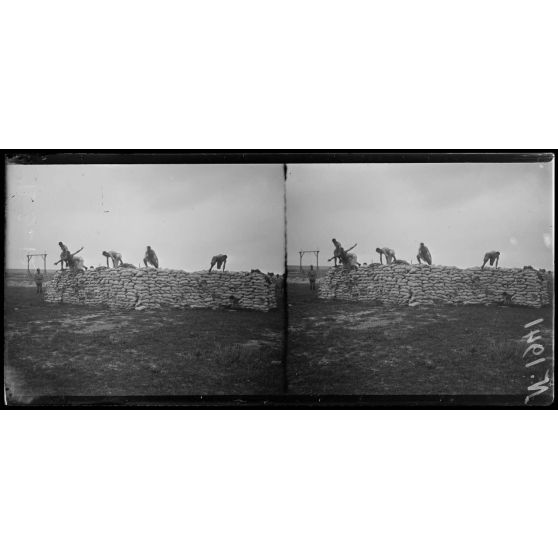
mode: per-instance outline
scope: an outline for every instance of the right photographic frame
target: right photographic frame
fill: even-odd
[[[554,155],[550,153],[378,155],[354,162],[305,162],[286,165],[287,277],[288,322],[286,367],[289,395],[302,402],[425,405],[453,404],[462,405],[548,406],[554,402]]]

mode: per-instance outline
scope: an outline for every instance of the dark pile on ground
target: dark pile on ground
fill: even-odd
[[[319,300],[306,285],[289,284],[288,376],[290,393],[304,394],[435,395],[450,394],[459,395],[486,394],[527,395],[527,387],[541,379],[541,373],[553,365],[552,307],[539,309],[499,306],[388,307],[369,303]],[[526,346],[524,325],[540,318],[545,320],[536,327],[542,331],[542,339],[535,342],[543,345],[546,362],[528,369],[525,364],[538,358],[530,353],[523,359]]]
[[[5,381],[9,400],[29,402],[33,397],[48,396],[197,395],[272,394],[281,392],[283,377],[283,313],[279,310],[268,312],[198,309],[183,310],[167,309],[138,311],[95,308],[73,305],[45,304],[33,288],[7,287],[5,291],[4,325],[5,329]]]

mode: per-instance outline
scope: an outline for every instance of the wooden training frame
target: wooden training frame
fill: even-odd
[[[41,257],[43,258],[44,270],[45,276],[46,274],[46,262],[47,254],[45,253],[43,254],[27,254],[27,261],[28,263],[27,268],[28,274],[31,274],[30,267],[30,262],[33,257]]]
[[[307,250],[303,251],[299,251],[300,259],[299,267],[301,272],[302,272],[302,259],[304,254],[309,253],[314,253],[316,257],[316,272],[319,268],[318,258],[319,254],[319,250]]]

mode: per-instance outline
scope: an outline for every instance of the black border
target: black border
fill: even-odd
[[[334,409],[397,409],[424,408],[433,409],[444,408],[449,409],[454,408],[489,409],[497,407],[506,408],[548,409],[557,405],[524,404],[526,393],[514,395],[389,395],[303,395],[293,394],[262,396],[256,395],[244,396],[240,395],[230,396],[220,395],[184,396],[47,396],[34,398],[30,404],[12,404],[9,408],[94,408],[154,408],[168,409],[179,408],[202,409]]]
[[[516,150],[494,151],[462,150],[378,150],[374,151],[356,150],[193,150],[186,151],[174,150],[122,150],[118,151],[102,150],[12,150],[4,152],[8,163],[27,164],[215,164],[263,164],[330,163],[532,163],[549,162],[555,157],[555,150]]]
[[[57,165],[62,164],[234,164],[361,163],[533,163],[551,162],[555,157],[556,150],[370,150],[179,150],[34,150],[15,150],[3,151],[5,164]],[[38,397],[25,404],[3,404],[2,409],[186,409],[360,409],[472,409],[549,410],[558,408],[556,400],[550,405],[524,405],[525,394],[505,395],[314,395],[284,394],[264,396],[112,396]]]

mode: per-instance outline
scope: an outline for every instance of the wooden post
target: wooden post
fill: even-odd
[[[299,253],[300,258],[299,265],[299,269],[302,274],[302,261],[303,253],[301,250]]]

